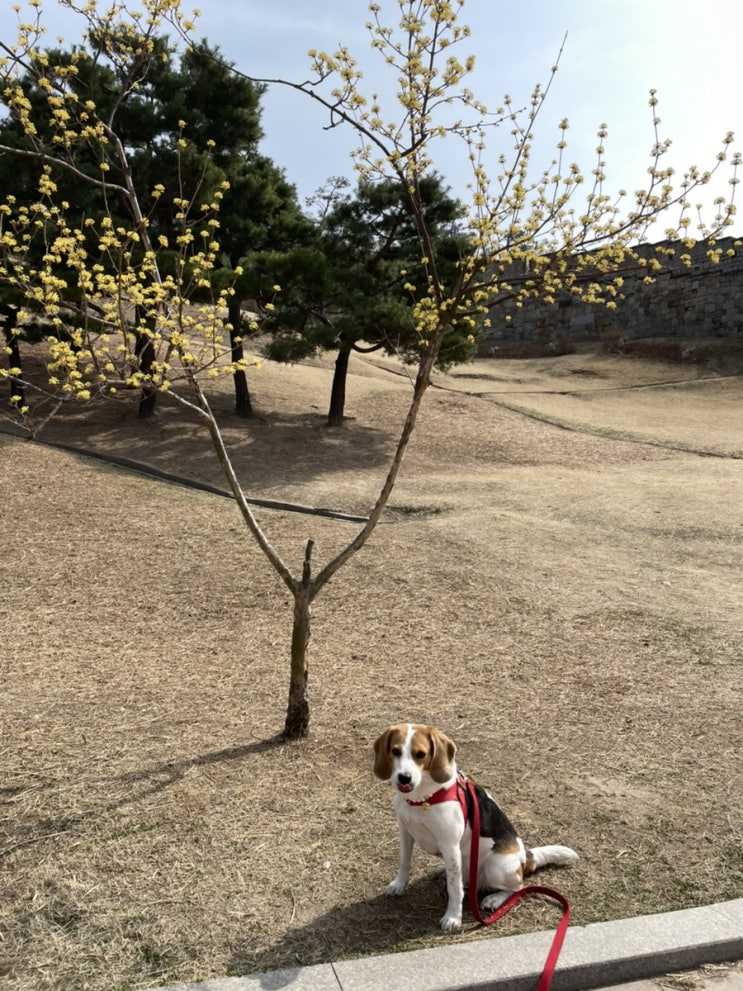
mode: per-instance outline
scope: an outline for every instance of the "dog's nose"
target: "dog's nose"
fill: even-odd
[[[398,783],[402,785],[406,785],[411,783],[411,774],[402,772],[397,775]]]

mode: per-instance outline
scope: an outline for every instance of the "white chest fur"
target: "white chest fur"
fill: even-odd
[[[393,803],[401,824],[410,834],[417,845],[430,854],[441,856],[443,847],[459,846],[465,834],[465,829],[458,801],[444,802],[427,807],[409,804],[399,792],[394,797]]]

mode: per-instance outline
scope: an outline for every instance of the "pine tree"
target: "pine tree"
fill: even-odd
[[[328,426],[341,426],[344,418],[347,373],[351,354],[380,350],[414,363],[419,357],[420,340],[413,311],[415,293],[427,276],[420,262],[421,248],[408,194],[399,181],[361,182],[351,195],[342,182],[334,180],[314,198],[322,207],[315,242],[304,249],[273,260],[283,288],[277,299],[275,312],[265,326],[274,334],[265,351],[271,358],[294,362],[323,351],[337,351],[328,416]],[[448,276],[454,271],[464,247],[464,236],[456,227],[462,211],[438,175],[432,174],[421,179],[420,193],[439,272]],[[475,345],[471,327],[452,323],[436,359],[438,368],[469,360],[474,354]]]

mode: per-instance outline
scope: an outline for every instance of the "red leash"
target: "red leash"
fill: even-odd
[[[472,782],[466,778],[465,786],[472,801],[472,820],[471,824],[472,840],[470,856],[469,885],[469,898],[471,911],[476,920],[483,925],[490,925],[502,917],[527,895],[536,894],[545,896],[559,903],[564,912],[555,933],[553,941],[536,991],[548,991],[551,983],[570,920],[570,908],[566,898],[558,892],[548,887],[537,885],[528,885],[515,892],[486,919],[480,913],[478,898],[478,887],[480,820],[478,801]]]

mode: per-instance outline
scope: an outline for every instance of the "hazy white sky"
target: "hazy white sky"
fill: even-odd
[[[658,90],[661,136],[674,142],[665,161],[681,173],[693,164],[710,169],[726,132],[735,131],[743,150],[743,93],[741,61],[743,2],[732,0],[466,0],[461,20],[472,28],[472,36],[460,49],[460,57],[470,52],[476,56],[476,69],[468,84],[482,101],[495,108],[509,92],[515,106],[526,104],[535,82],[547,82],[565,33],[567,38],[559,69],[540,123],[541,153],[549,160],[558,137],[557,124],[564,116],[570,120],[568,157],[589,173],[595,162],[596,128],[605,121],[609,132],[605,145],[609,189],[644,187],[654,138],[648,101],[650,88]],[[382,59],[369,48],[367,0],[202,0],[197,35],[210,39],[239,68],[256,77],[302,79],[308,75],[308,49],[334,50],[340,43],[348,47],[361,66],[369,91],[392,92],[394,84]],[[354,137],[342,129],[325,132],[322,112],[305,97],[282,87],[272,87],[263,100],[264,150],[283,169],[302,197],[308,196],[331,175],[353,175],[349,157]],[[464,195],[469,172],[462,148],[452,141],[444,144],[437,165],[457,195]],[[79,39],[78,21],[54,1],[44,0],[50,42],[58,32],[71,42]],[[15,19],[10,2],[0,12],[0,37],[13,40]],[[498,153],[510,147],[506,130],[492,140],[493,174]],[[397,0],[379,0],[390,24],[397,19]],[[726,180],[714,192],[727,192]]]

